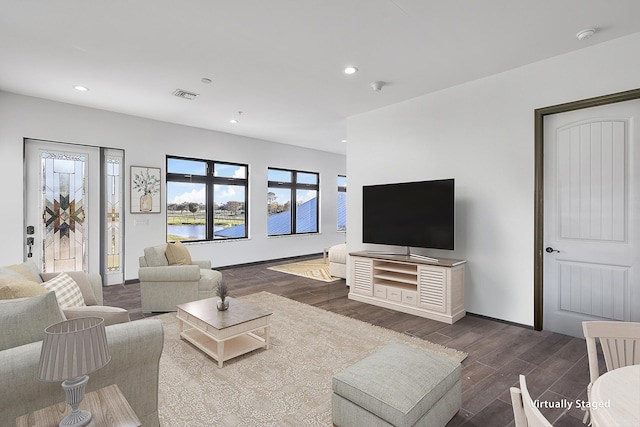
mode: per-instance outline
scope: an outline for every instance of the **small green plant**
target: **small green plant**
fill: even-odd
[[[226,283],[222,282],[218,285],[217,290],[217,296],[224,302],[226,298],[228,295],[228,287]]]

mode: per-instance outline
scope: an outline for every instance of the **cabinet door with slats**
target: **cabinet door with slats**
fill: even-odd
[[[418,277],[419,282],[418,287],[418,305],[430,310],[440,312],[446,312],[447,302],[447,291],[446,287],[447,279],[447,274],[446,269],[440,267],[424,266],[419,266]]]
[[[353,292],[364,295],[373,295],[373,269],[372,260],[370,259],[351,257],[352,262],[351,265],[351,278],[350,285]]]

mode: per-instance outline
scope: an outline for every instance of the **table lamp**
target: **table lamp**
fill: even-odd
[[[87,374],[94,372],[107,364],[111,358],[108,348],[105,330],[104,319],[97,317],[86,317],[67,320],[48,326],[45,330],[39,365],[38,380],[51,382],[62,381],[62,387],[66,395],[66,401],[72,407],[72,412],[61,421],[59,426],[83,426],[89,423],[91,419],[91,412],[78,409],[84,397],[85,388],[89,378]]]

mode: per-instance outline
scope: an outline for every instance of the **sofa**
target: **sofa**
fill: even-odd
[[[0,425],[5,426],[15,425],[17,417],[66,400],[60,383],[39,381],[36,376],[38,368],[44,328],[52,324],[66,319],[53,290],[43,294],[31,297],[0,300],[0,324],[3,330],[0,339]],[[117,384],[144,427],[159,427],[158,406],[159,364],[164,340],[162,322],[156,318],[106,325],[106,335],[112,360],[105,366],[89,375],[87,393],[112,384]]]
[[[346,244],[339,244],[333,246],[329,248],[328,252],[330,272],[331,276],[338,277],[346,279],[347,269],[346,265],[347,259]]]
[[[222,273],[211,269],[211,261],[193,261],[185,246],[181,242],[153,245],[144,249],[144,256],[139,257],[139,268],[138,273],[140,285],[142,312],[165,312],[176,311],[176,305],[216,296],[218,286],[222,281]]]
[[[68,294],[67,290],[70,286],[81,295],[69,303],[62,303],[60,296],[59,301],[66,319],[91,316],[101,317],[105,319],[105,325],[128,322],[130,318],[127,310],[103,305],[102,279],[99,274],[88,274],[84,272],[68,272],[42,273],[33,261],[30,260],[20,264],[16,264],[0,268],[0,300],[41,295],[48,291],[47,286],[51,289],[58,287],[67,286],[64,292]]]

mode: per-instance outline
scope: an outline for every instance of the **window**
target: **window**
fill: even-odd
[[[318,233],[318,209],[319,175],[318,173],[268,168],[268,195],[267,199],[268,219],[268,236],[310,233]]]
[[[248,216],[248,165],[167,156],[167,241],[195,241],[248,238],[247,220]]]
[[[338,187],[337,210],[337,231],[346,231],[346,202],[347,180],[346,176],[338,175],[337,183]]]

